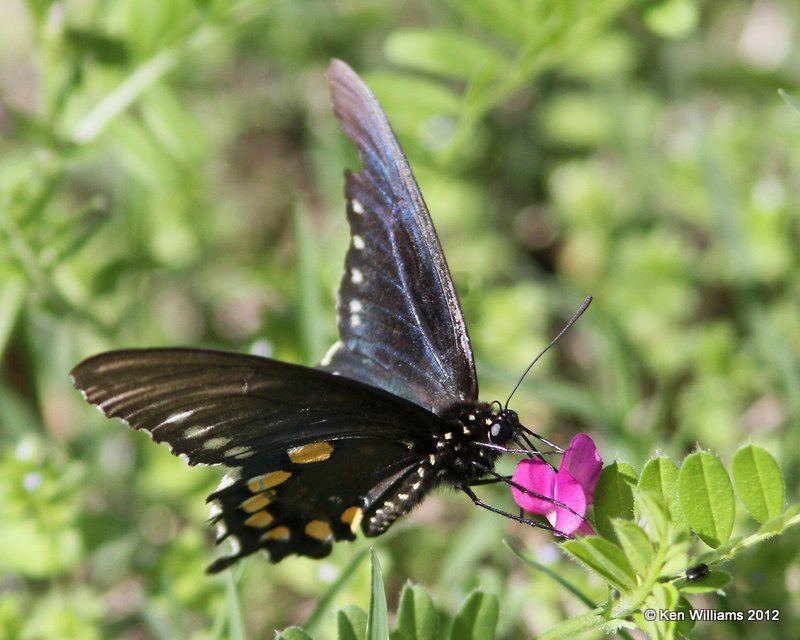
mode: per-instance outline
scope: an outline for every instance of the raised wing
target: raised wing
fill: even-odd
[[[209,570],[218,571],[259,548],[267,551],[274,562],[291,553],[316,557],[327,555],[334,540],[352,539],[359,526],[370,536],[388,529],[386,504],[398,491],[435,450],[433,437],[439,418],[419,406],[374,387],[327,372],[248,355],[193,349],[149,349],[109,352],[86,359],[72,370],[73,380],[88,402],[97,405],[107,417],[118,417],[136,429],[148,432],[155,441],[167,443],[174,454],[186,458],[189,464],[221,464],[232,468],[210,500],[219,540],[231,539],[234,553],[213,563]]]
[[[364,167],[357,173],[347,172],[345,191],[351,239],[337,305],[340,339],[322,363],[324,369],[375,385],[438,413],[459,401],[477,401],[477,383],[472,352],[460,305],[431,218],[407,161],[376,98],[349,65],[334,59],[327,70],[334,109],[348,138],[357,146]]]

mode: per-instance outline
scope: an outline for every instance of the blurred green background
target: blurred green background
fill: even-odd
[[[800,4],[774,1],[444,0],[439,2],[150,0],[3,0],[0,11],[0,638],[228,638],[230,583],[202,572],[213,557],[204,498],[220,477],[216,469],[189,469],[165,450],[84,404],[66,374],[81,358],[112,348],[178,344],[270,353],[280,359],[314,365],[335,338],[334,302],[348,239],[342,194],[342,170],[357,161],[331,113],[324,70],[334,55],[350,63],[377,92],[408,154],[439,231],[468,319],[484,400],[505,399],[522,371],[588,293],[596,298],[587,315],[531,373],[512,404],[529,427],[564,445],[576,430],[592,434],[607,461],[620,458],[638,467],[657,452],[678,458],[699,445],[725,459],[744,441],[760,443],[780,459],[796,501],[800,445],[800,115],[777,91],[800,97]],[[562,558],[548,536],[474,508],[464,496],[441,492],[377,540],[391,608],[407,579],[426,586],[440,607],[451,612],[475,586],[500,596],[500,638],[527,637],[585,609],[551,580],[526,569],[501,544],[508,539],[602,601],[603,588]],[[705,638],[800,637],[800,537],[796,532],[754,550],[726,568],[736,576],[725,597],[696,599],[695,607],[781,609],[781,623],[706,623],[697,630]],[[362,538],[318,562],[294,558],[273,566],[260,557],[247,563],[238,590],[248,637],[271,637],[273,629],[303,622],[365,542]],[[363,562],[332,604],[368,604],[369,567]],[[497,507],[513,508],[507,490],[490,486],[482,494]],[[330,638],[333,616],[326,614],[317,633]]]

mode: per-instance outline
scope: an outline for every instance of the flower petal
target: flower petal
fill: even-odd
[[[584,517],[586,513],[587,502],[584,490],[579,481],[572,476],[563,465],[556,476],[554,492],[555,500],[567,507],[555,505],[555,522],[551,521],[555,529],[566,534],[571,534],[581,529],[585,522]]]
[[[566,451],[560,468],[567,471],[583,488],[587,504],[591,504],[598,479],[602,469],[603,462],[593,441],[589,436],[583,433],[579,433],[573,439]]]
[[[513,482],[525,488],[529,493],[523,492],[512,485],[511,489],[514,500],[524,511],[534,514],[545,514],[553,509],[553,499],[556,474],[549,464],[538,458],[520,460],[512,477]]]

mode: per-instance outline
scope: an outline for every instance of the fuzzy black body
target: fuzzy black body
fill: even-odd
[[[359,529],[367,536],[379,536],[441,483],[467,491],[470,484],[492,470],[502,447],[514,437],[520,426],[513,411],[499,410],[480,402],[471,346],[460,306],[432,221],[404,155],[377,100],[351,68],[334,59],[328,71],[334,110],[345,132],[358,149],[364,167],[356,173],[346,172],[345,194],[351,235],[337,306],[340,339],[316,369],[248,355],[196,349],[151,349],[108,352],[85,360],[72,371],[74,382],[90,404],[167,444],[190,464],[216,464],[230,469],[209,499],[218,542],[229,540],[233,550],[208,568],[217,572],[256,550],[265,550],[273,562],[293,553],[317,558],[328,554],[335,540],[352,540]]]

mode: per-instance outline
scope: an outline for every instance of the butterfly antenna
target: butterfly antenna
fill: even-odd
[[[518,389],[530,370],[536,363],[572,326],[581,316],[586,310],[592,302],[592,296],[587,296],[581,305],[571,318],[561,330],[530,364],[523,373],[519,379],[505,403],[506,410],[510,401],[513,396]]]

